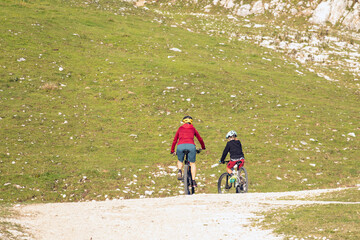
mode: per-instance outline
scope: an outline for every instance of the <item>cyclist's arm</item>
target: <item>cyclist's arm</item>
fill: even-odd
[[[174,153],[175,151],[175,146],[178,140],[179,136],[179,129],[178,129],[173,140],[172,146],[171,149],[171,153]]]
[[[206,149],[205,144],[203,140],[200,135],[196,129],[194,129],[195,131],[195,135],[201,145],[202,150],[203,149]]]
[[[224,149],[220,162],[224,162],[227,155],[230,149],[229,144],[227,143]]]

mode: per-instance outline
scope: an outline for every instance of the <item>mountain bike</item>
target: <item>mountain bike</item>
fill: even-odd
[[[193,186],[193,185],[190,162],[188,160],[188,155],[190,151],[188,150],[184,150],[183,152],[185,156],[184,163],[184,171],[182,180],[183,180],[184,185],[184,189],[185,195],[190,195],[195,193],[195,186]],[[196,152],[199,153],[201,152],[201,149],[197,149]]]
[[[222,174],[221,175],[218,180],[218,193],[230,193],[235,190],[236,193],[246,193],[248,190],[248,175],[246,170],[244,166],[239,168],[240,163],[242,162],[238,162],[232,169],[233,173],[236,177],[235,181],[232,183],[229,181],[231,177],[231,175],[230,174],[226,172]],[[226,164],[230,161],[225,161]],[[236,165],[236,169],[235,171],[235,167]]]

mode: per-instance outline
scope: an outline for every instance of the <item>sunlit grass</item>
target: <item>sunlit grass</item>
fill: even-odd
[[[360,219],[360,209],[359,204],[354,205],[334,204],[330,204],[326,205],[316,205],[299,207],[283,210],[277,210],[267,214],[262,224],[270,228],[275,229],[274,232],[286,236],[284,239],[358,239],[360,236],[360,232],[357,226],[359,225]]]

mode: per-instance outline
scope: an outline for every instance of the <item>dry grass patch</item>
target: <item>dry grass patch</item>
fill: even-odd
[[[40,85],[40,89],[47,91],[50,91],[59,89],[58,85],[57,83],[49,82],[50,83],[46,83],[41,86]]]

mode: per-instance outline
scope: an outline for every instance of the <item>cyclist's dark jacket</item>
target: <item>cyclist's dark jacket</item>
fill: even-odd
[[[230,153],[230,159],[237,159],[244,158],[244,154],[242,148],[241,142],[238,140],[230,140],[232,141],[228,141],[223,152],[222,156],[220,161],[223,162],[225,159],[228,153],[229,151]]]

